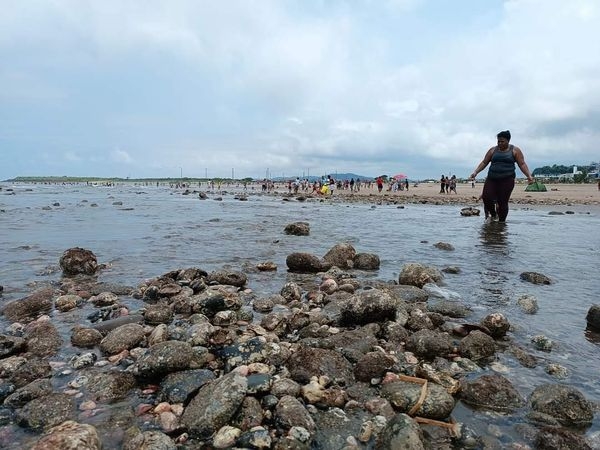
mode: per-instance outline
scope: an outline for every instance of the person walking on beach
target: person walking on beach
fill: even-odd
[[[491,212],[493,220],[497,220],[501,222],[505,222],[509,209],[508,203],[515,184],[516,171],[515,170],[515,161],[522,172],[527,178],[529,185],[535,181],[525,161],[523,153],[519,147],[509,144],[511,137],[510,130],[502,131],[497,134],[497,145],[489,149],[482,160],[470,176],[471,179],[475,179],[478,173],[482,171],[490,164],[487,177],[484,184],[482,195],[485,209]],[[494,208],[494,201],[496,201],[496,208]]]

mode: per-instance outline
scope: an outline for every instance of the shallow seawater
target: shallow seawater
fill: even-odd
[[[375,273],[360,273],[361,278],[396,280],[404,263],[417,262],[439,267],[458,266],[460,274],[446,274],[443,289],[456,295],[475,310],[471,323],[492,312],[503,312],[513,326],[511,337],[516,343],[541,359],[536,369],[523,368],[510,354],[499,353],[496,361],[507,369],[506,375],[525,398],[539,384],[561,382],[577,387],[589,400],[600,402],[598,363],[600,355],[600,336],[586,331],[585,315],[592,304],[599,303],[597,254],[600,243],[600,208],[578,207],[573,214],[549,215],[550,210],[567,211],[568,207],[526,209],[513,206],[506,224],[484,224],[481,217],[460,217],[458,206],[349,204],[313,201],[303,202],[249,192],[248,201],[238,201],[231,192],[222,194],[223,201],[214,201],[215,193],[206,200],[165,187],[124,185],[110,188],[79,185],[2,185],[0,196],[0,285],[4,286],[0,304],[28,295],[38,285],[61,279],[58,261],[64,250],[77,246],[92,250],[100,262],[109,264],[98,276],[99,281],[136,286],[142,281],[176,269],[195,266],[208,271],[228,267],[235,270],[269,260],[278,264],[277,273],[250,273],[248,286],[261,296],[278,292],[289,277],[285,268],[286,255],[299,251],[324,255],[335,243],[350,242],[358,252],[378,253],[382,268]],[[492,423],[509,436],[515,436],[514,424],[522,421],[518,414],[509,417],[479,412],[458,404],[454,417],[484,435]],[[294,220],[310,222],[311,236],[286,236],[283,227]],[[545,274],[554,281],[550,286],[535,285],[522,281],[519,276],[524,270]],[[525,314],[515,302],[523,293],[535,296],[540,310],[534,315]],[[551,361],[569,368],[570,377],[558,382],[543,370]],[[535,350],[530,340],[541,333],[554,341],[556,347],[548,353]],[[59,328],[68,343],[72,324],[85,321],[85,316],[63,316]],[[441,241],[454,245],[455,251],[442,251],[433,245]],[[597,416],[588,433],[600,430],[600,421]],[[0,333],[8,324],[0,318]]]

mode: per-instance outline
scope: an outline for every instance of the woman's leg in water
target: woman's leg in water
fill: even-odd
[[[486,214],[486,219],[489,213],[493,219],[497,215],[496,208],[496,201],[498,197],[497,188],[497,180],[486,179],[483,189],[482,194],[482,198],[484,205],[484,211]]]
[[[509,207],[508,203],[515,184],[515,179],[511,177],[506,179],[495,180],[497,189],[498,215],[500,223],[505,221],[509,211]]]

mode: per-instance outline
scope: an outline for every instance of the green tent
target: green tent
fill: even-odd
[[[535,181],[527,186],[525,190],[527,192],[546,192],[547,190],[546,186],[542,183],[538,181]]]

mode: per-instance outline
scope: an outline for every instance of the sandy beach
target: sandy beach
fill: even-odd
[[[349,200],[353,198],[358,201],[364,200],[368,197],[373,200],[378,199],[401,203],[409,203],[454,204],[468,205],[481,204],[478,200],[483,188],[483,183],[476,183],[474,188],[470,184],[461,184],[457,186],[457,194],[439,194],[440,187],[438,183],[423,183],[416,186],[410,185],[409,190],[393,192],[385,190],[378,194],[375,184],[370,188],[363,188],[358,192],[351,192],[347,190],[335,190],[335,196],[345,196]],[[514,188],[511,198],[511,203],[518,205],[561,205],[565,206],[574,205],[600,205],[600,192],[596,184],[546,184],[547,192],[526,192],[527,183],[518,183]]]

